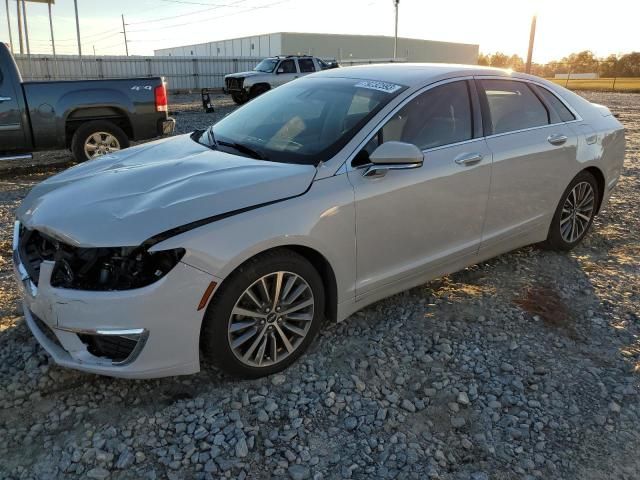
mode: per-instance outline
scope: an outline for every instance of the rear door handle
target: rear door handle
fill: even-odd
[[[565,135],[559,134],[553,134],[555,135],[550,135],[547,139],[548,142],[553,145],[558,146],[564,144],[568,139],[569,138]]]
[[[0,103],[6,101],[10,101],[13,99],[10,97],[4,97],[0,96]]]
[[[462,154],[455,158],[455,163],[459,165],[466,166],[470,166],[474,165],[478,163],[483,159],[483,155],[479,153],[473,153],[469,154]]]

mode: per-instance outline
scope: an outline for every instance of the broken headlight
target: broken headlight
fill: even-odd
[[[123,290],[140,288],[151,284],[163,277],[177,264],[185,253],[185,249],[176,249],[152,252],[143,247],[85,248],[77,248],[60,244],[54,255],[55,266],[51,278],[52,287],[86,290]]]

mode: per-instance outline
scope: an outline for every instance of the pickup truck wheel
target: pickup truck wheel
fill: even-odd
[[[121,150],[129,146],[129,139],[123,130],[112,122],[106,121],[91,121],[79,127],[74,134],[72,139],[71,150],[76,161],[81,162],[93,159],[105,154]]]
[[[255,86],[251,89],[250,96],[251,99],[255,98],[261,95],[269,90],[269,89],[268,85],[260,84]]]
[[[249,95],[244,92],[240,92],[236,93],[232,93],[231,95],[233,100],[236,104],[241,105],[245,103],[249,100]]]

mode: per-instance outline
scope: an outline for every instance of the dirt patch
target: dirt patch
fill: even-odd
[[[571,312],[565,302],[555,290],[551,288],[542,286],[526,287],[521,293],[513,302],[521,308],[532,315],[540,317],[547,327],[559,330],[573,340],[578,340],[579,336],[575,325],[575,321]]]

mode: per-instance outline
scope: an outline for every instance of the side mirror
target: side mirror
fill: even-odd
[[[376,148],[370,156],[369,160],[372,164],[365,169],[363,176],[368,177],[380,177],[385,175],[390,170],[400,170],[417,168],[421,167],[424,161],[424,153],[415,145],[403,142],[394,141],[390,141],[384,143]]]
[[[390,141],[382,144],[376,148],[370,156],[370,162],[377,165],[382,164],[387,164],[389,165],[423,163],[424,159],[424,154],[416,145],[397,141]]]
[[[282,68],[278,68],[276,73],[279,74],[280,74],[284,73],[284,69]]]

